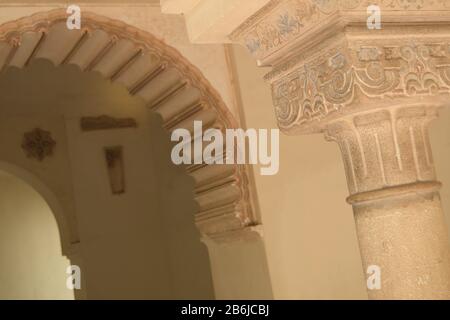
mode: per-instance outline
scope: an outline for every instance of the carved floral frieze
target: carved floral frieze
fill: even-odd
[[[323,14],[313,2],[293,0],[284,2],[278,1],[271,2],[268,6],[263,9],[264,11],[249,20],[243,25],[238,28],[231,36],[231,38],[242,42],[252,54],[259,55],[263,52],[266,52],[276,48],[299,34],[310,25],[319,20]],[[271,10],[270,15],[266,15],[267,10]],[[262,20],[258,21],[260,16]]]
[[[378,4],[383,11],[397,11],[401,12],[405,10],[415,11],[450,10],[450,0],[382,0],[376,1],[362,0],[275,0],[269,3],[240,26],[230,35],[231,39],[244,45],[255,57],[260,58],[267,56],[290,41],[316,27],[323,21],[328,21],[334,17],[338,19],[343,12],[352,11],[359,11],[366,15],[368,5]]]

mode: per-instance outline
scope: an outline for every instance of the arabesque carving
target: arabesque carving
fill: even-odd
[[[450,41],[441,40],[431,42],[419,41],[413,42],[397,42],[391,45],[387,43],[379,44],[375,41],[370,45],[365,42],[353,44],[350,49],[340,48],[335,48],[307,62],[284,76],[275,70],[266,77],[272,84],[274,104],[280,127],[285,130],[289,130],[293,127],[307,126],[311,123],[325,120],[332,115],[352,110],[363,99],[392,99],[414,97],[429,97],[450,94]]]
[[[375,4],[379,5],[383,13],[394,12],[412,11],[431,10],[450,10],[450,0],[382,0],[378,1],[362,0],[273,0],[250,18],[232,33],[229,37],[234,41],[239,42],[246,46],[250,52],[258,58],[264,57],[268,55],[303,34],[305,34],[315,28],[321,23],[333,19],[339,20],[338,16],[339,12],[349,12],[353,11],[360,12],[365,16],[369,5]]]

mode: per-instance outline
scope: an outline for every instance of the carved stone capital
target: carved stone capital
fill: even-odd
[[[397,39],[392,41],[377,39],[360,40],[350,43],[346,40],[333,47],[329,47],[295,66],[284,65],[277,67],[266,77],[272,84],[274,105],[280,128],[287,132],[321,132],[328,122],[349,114],[386,106],[402,105],[406,103],[421,102],[436,105],[448,105],[448,97],[450,93],[450,28],[448,38],[436,38],[427,40]]]
[[[353,203],[368,200],[378,199],[406,191],[396,187],[408,185],[412,191],[422,188],[438,188],[433,162],[431,148],[427,131],[429,123],[437,117],[437,110],[428,106],[419,105],[406,107],[385,108],[349,116],[339,120],[329,123],[326,130],[326,136],[328,140],[335,141],[339,144],[344,161],[349,189],[351,194],[349,201]],[[385,192],[388,188],[390,192]]]

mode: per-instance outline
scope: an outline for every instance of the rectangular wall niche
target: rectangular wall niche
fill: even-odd
[[[114,146],[112,147],[105,147],[104,151],[105,155],[110,183],[112,194],[121,194],[125,193],[125,182],[124,171],[123,150],[122,146]]]

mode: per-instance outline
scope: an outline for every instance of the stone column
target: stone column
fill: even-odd
[[[370,299],[441,299],[450,298],[450,269],[447,231],[441,205],[439,191],[441,185],[436,179],[427,129],[428,123],[438,115],[435,108],[424,106],[413,107],[387,108],[366,113],[353,115],[329,124],[326,133],[328,139],[336,141],[339,145],[343,156],[350,194],[348,201],[353,206],[360,249],[365,271],[372,265],[380,267],[381,273],[381,289],[368,291]]]

